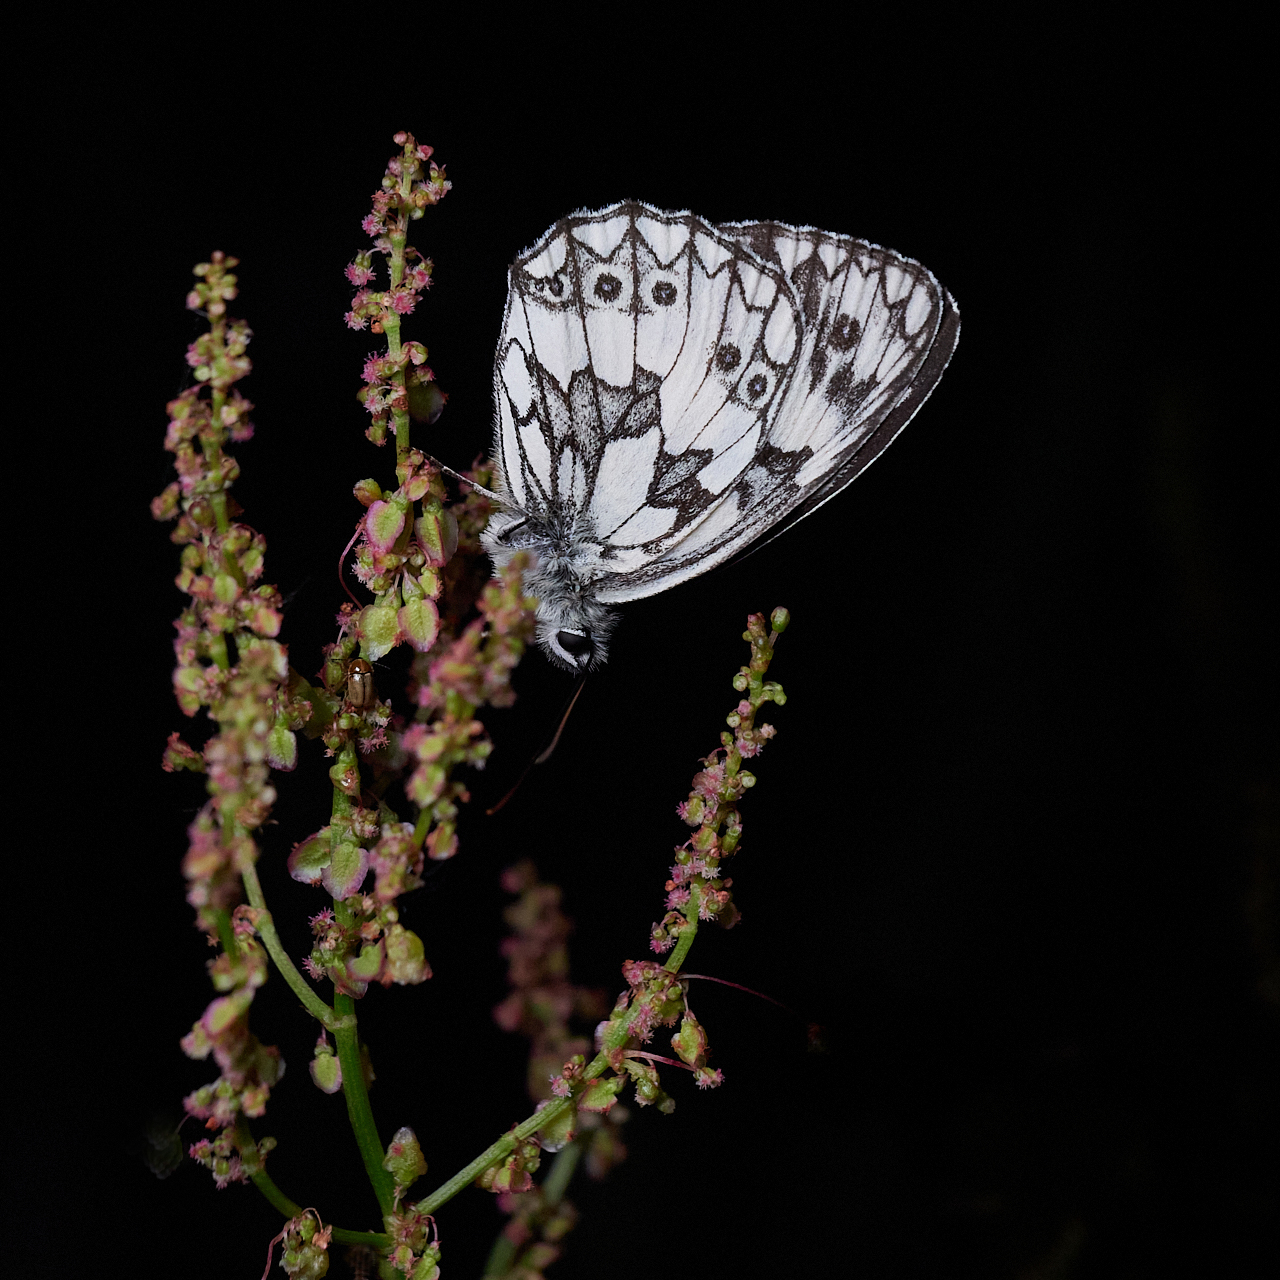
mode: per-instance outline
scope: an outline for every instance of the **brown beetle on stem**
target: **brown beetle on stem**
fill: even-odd
[[[345,702],[349,708],[362,712],[374,706],[377,700],[372,668],[369,662],[362,658],[355,658],[347,665],[347,684]]]

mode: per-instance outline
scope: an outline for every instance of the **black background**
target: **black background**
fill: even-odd
[[[488,1018],[503,993],[500,869],[526,855],[566,892],[576,981],[617,991],[621,960],[645,957],[690,778],[732,705],[745,615],[784,603],[794,615],[772,671],[790,695],[744,807],[745,838],[733,870],[742,925],[700,934],[688,966],[766,991],[826,1027],[827,1053],[808,1053],[802,1023],[751,997],[704,983],[694,994],[726,1085],[707,1095],[674,1078],[675,1114],[631,1111],[628,1160],[604,1184],[573,1187],[582,1217],[553,1276],[786,1275],[1073,1277],[1262,1274],[1275,1251],[1277,978],[1274,693],[1266,567],[1275,480],[1258,403],[1261,175],[1251,102],[1209,41],[1041,25],[922,32],[789,23],[735,35],[568,26],[497,46],[363,17],[324,51],[288,29],[206,30],[145,58],[120,30],[86,43],[54,115],[27,107],[45,207],[58,212],[62,249],[33,306],[71,323],[53,357],[80,391],[64,401],[82,447],[55,483],[74,519],[71,605],[53,630],[68,640],[55,824],[73,824],[40,857],[65,887],[63,927],[42,934],[56,979],[26,985],[31,1176],[23,1179],[37,1274],[51,1274],[53,1222],[81,1224],[72,1256],[125,1259],[139,1275],[257,1276],[280,1220],[251,1187],[218,1192],[192,1163],[158,1182],[135,1154],[141,1124],[215,1073],[176,1045],[211,995],[179,868],[201,782],[157,767],[170,729],[201,739],[169,694],[177,553],[146,508],[172,475],[160,440],[199,322],[182,308],[191,265],[218,247],[241,258],[238,314],[252,325],[256,440],[233,449],[244,470],[235,494],[269,544],[267,576],[291,599],[282,640],[310,676],[340,600],[333,567],[359,513],[350,486],[393,465],[366,441],[355,393],[371,336],[346,330],[344,265],[368,240],[358,227],[401,127],[435,146],[455,189],[414,228],[436,282],[404,332],[424,342],[450,405],[423,444],[458,467],[488,447],[492,361],[510,259],[564,213],[632,197],[720,221],[762,217],[856,234],[921,259],[957,297],[965,328],[948,375],[901,439],[854,487],[754,558],[625,609],[607,668],[589,684],[560,749],[498,818],[480,818],[548,733],[569,686],[537,653],[517,673],[518,705],[490,720],[497,746],[455,858],[404,906],[436,973],[422,988],[372,991],[360,1013],[379,1077],[371,1098],[383,1131],[412,1124],[431,1164],[422,1195],[524,1114],[524,1048]],[[269,1166],[284,1191],[346,1227],[378,1226],[341,1106],[306,1077],[314,1030],[275,977],[254,1004],[253,1027],[289,1064],[258,1131],[280,1139]],[[309,742],[263,841],[262,881],[287,944],[301,954],[318,895],[287,880],[283,857],[327,815],[324,763]],[[489,1196],[469,1189],[440,1212],[446,1276],[477,1276],[500,1219]],[[397,694],[403,670],[390,658],[378,685]]]

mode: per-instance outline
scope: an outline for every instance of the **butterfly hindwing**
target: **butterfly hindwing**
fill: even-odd
[[[785,455],[807,454],[786,493],[774,493],[758,513],[757,532],[767,530],[766,542],[840,492],[887,447],[915,413],[941,377],[958,339],[959,314],[951,297],[923,265],[871,243],[818,230],[773,223],[744,223],[722,226],[721,231],[738,236],[785,271],[797,298],[804,330],[799,366],[768,443]]]

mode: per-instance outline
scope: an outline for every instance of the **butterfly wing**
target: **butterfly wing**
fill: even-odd
[[[775,223],[741,223],[720,227],[750,245],[761,257],[782,267],[797,296],[804,330],[799,369],[775,421],[768,444],[786,454],[808,452],[791,492],[774,495],[759,515],[769,541],[840,492],[887,447],[920,408],[942,376],[958,341],[960,322],[955,300],[922,264],[871,243],[810,228],[797,228]]]
[[[880,455],[919,409],[940,380],[960,336],[960,315],[950,295],[920,263],[859,239],[777,223],[731,223],[717,228],[786,275],[800,312],[802,338],[794,372],[751,461],[704,519],[686,529],[641,570],[601,581],[594,595],[604,603],[620,603],[665,589],[768,542],[839,493]]]
[[[794,295],[779,264],[764,261],[744,242],[687,213],[667,213],[630,201],[595,213],[578,213],[558,223],[513,265],[496,365],[497,453],[503,491],[517,511],[498,513],[488,531],[495,541],[527,519],[571,533],[582,573],[602,601],[646,595],[670,585],[670,555],[696,528],[723,520],[726,502],[737,511],[734,494],[768,437],[800,358],[801,326]]]
[[[922,264],[867,242],[814,229],[756,222],[720,225],[717,229],[784,274],[793,291],[801,322],[800,350],[791,377],[748,466],[739,472],[731,489],[719,495],[714,509],[658,551],[658,558],[640,571],[608,578],[594,593],[604,603],[620,603],[662,590],[769,541],[840,492],[887,447],[917,411],[942,376],[959,336],[959,314],[953,299]]]

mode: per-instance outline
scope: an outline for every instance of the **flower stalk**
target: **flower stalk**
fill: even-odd
[[[449,498],[439,466],[411,441],[411,429],[433,425],[446,405],[422,346],[401,334],[435,269],[408,241],[409,226],[451,189],[431,150],[403,132],[363,226],[374,242],[345,268],[355,293],[346,324],[384,336],[386,347],[365,359],[361,397],[369,417],[366,436],[377,446],[395,432],[394,478],[359,480],[352,490],[361,507],[352,568],[371,600],[342,605],[316,676],[300,675],[279,638],[284,608],[277,588],[262,583],[267,540],[247,524],[229,491],[240,470],[227,445],[253,437],[249,403],[235,385],[250,372],[248,327],[226,313],[237,292],[234,259],[218,253],[197,267],[187,305],[207,316],[209,327],[187,350],[195,384],[169,404],[168,447],[178,476],[151,505],[157,519],[172,521],[181,561],[176,583],[189,599],[176,624],[174,691],[185,716],[207,712],[214,730],[198,750],[173,733],[164,749],[164,769],[204,774],[207,799],[191,825],[184,867],[197,924],[219,947],[209,972],[216,994],[182,1043],[191,1058],[214,1058],[220,1074],[183,1101],[210,1133],[189,1148],[221,1186],[250,1181],[287,1220],[278,1238],[289,1275],[324,1275],[331,1242],[374,1248],[386,1268],[416,1280],[436,1280],[441,1252],[434,1214],[468,1184],[496,1193],[510,1216],[484,1274],[533,1280],[554,1260],[576,1213],[565,1195],[578,1167],[597,1177],[622,1158],[620,1096],[630,1087],[637,1105],[673,1111],[658,1069],[687,1070],[701,1089],[720,1085],[705,1030],[691,1012],[681,971],[702,922],[738,920],[723,862],[741,848],[740,799],[756,780],[744,766],[774,734],[756,716],[765,703],[786,701],[781,687],[764,679],[788,614],[748,618],[751,657],[732,682],[741,696],[678,813],[695,832],[677,849],[665,888],[665,915],[651,930],[650,945],[666,962],[626,960],[623,990],[609,1011],[601,994],[570,984],[561,893],[525,862],[507,871],[511,995],[494,1011],[499,1024],[530,1038],[529,1087],[536,1109],[426,1196],[411,1202],[408,1190],[428,1169],[417,1139],[406,1125],[384,1146],[369,1098],[367,1048],[361,1044],[355,1003],[373,986],[421,984],[432,976],[423,942],[400,921],[399,898],[422,884],[426,862],[456,856],[458,807],[471,799],[459,766],[482,767],[493,748],[479,714],[515,701],[510,679],[532,636],[536,603],[522,589],[528,558],[515,556],[491,582],[479,538],[489,514],[490,465],[477,461],[459,498]],[[248,1122],[262,1116],[285,1067],[277,1048],[261,1043],[248,1026],[252,1003],[272,964],[321,1030],[309,1074],[319,1089],[344,1094],[349,1122],[385,1228],[381,1233],[340,1228],[281,1192],[265,1168],[274,1137],[255,1138]],[[257,874],[258,833],[276,802],[271,770],[294,770],[303,750],[322,750],[331,786],[328,820],[288,855],[289,874],[326,894],[311,923],[312,948],[299,967],[284,947]],[[414,651],[407,717],[376,685],[375,663],[401,643]],[[659,1026],[672,1027],[671,1057],[646,1048]],[[415,809],[406,821],[386,798],[399,782]],[[595,1024],[594,1040],[569,1026],[573,1016]],[[556,1157],[539,1185],[534,1179],[545,1150]],[[331,1004],[313,986],[332,984]]]

